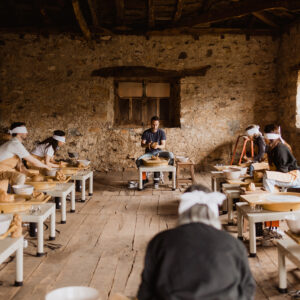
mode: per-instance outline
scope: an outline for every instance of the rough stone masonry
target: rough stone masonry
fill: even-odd
[[[182,78],[180,84],[180,128],[165,128],[167,136],[167,149],[178,155],[185,155],[191,158],[200,169],[216,163],[229,163],[232,149],[238,134],[241,134],[247,125],[253,123],[264,125],[278,120],[276,103],[278,98],[276,79],[276,62],[279,41],[266,36],[252,37],[248,40],[242,35],[205,35],[196,40],[190,36],[151,37],[147,39],[141,36],[113,36],[111,40],[96,42],[92,50],[81,37],[69,35],[51,35],[47,38],[34,34],[16,34],[2,33],[0,37],[0,77],[1,81],[0,100],[1,109],[0,124],[2,130],[7,127],[14,121],[25,121],[30,132],[26,146],[32,150],[34,143],[51,135],[52,130],[59,129],[67,131],[67,145],[59,151],[60,157],[66,157],[68,151],[79,153],[81,158],[89,158],[96,170],[120,170],[135,166],[134,159],[143,153],[140,143],[141,135],[145,127],[124,128],[114,125],[114,78],[91,77],[92,71],[99,68],[119,66],[143,66],[164,69],[178,70],[211,65],[205,76]]]

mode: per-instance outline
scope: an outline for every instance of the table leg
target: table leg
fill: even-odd
[[[71,193],[71,208],[70,212],[73,213],[75,212],[75,185],[74,183]]]
[[[233,201],[231,193],[229,191],[229,194],[227,194],[227,203],[228,219],[228,225],[233,225]]]
[[[249,235],[250,253],[250,257],[256,257],[256,233],[255,222],[251,219],[249,219]]]
[[[41,220],[39,220],[37,224],[38,236],[38,245],[37,256],[39,257],[44,255],[43,248],[44,237],[43,236],[43,221]]]
[[[176,169],[171,173],[173,173],[172,176],[172,190],[176,190]]]
[[[55,210],[54,208],[50,216],[50,235],[49,240],[55,240],[55,220],[56,222],[55,214]]]
[[[82,183],[82,191],[81,191],[82,193],[81,198],[81,202],[85,202],[86,198],[86,194],[85,196],[86,190],[86,180],[82,179],[81,181]]]
[[[238,239],[243,240],[243,217],[241,212],[238,206],[237,207],[237,223],[238,235]]]
[[[139,168],[139,190],[142,190],[143,188],[142,173],[142,172]]]
[[[62,213],[61,220],[61,224],[66,224],[66,195],[64,194],[62,198],[61,213]]]
[[[93,194],[93,172],[91,172],[89,179],[89,196],[92,196]]]
[[[22,243],[16,251],[16,277],[15,286],[22,286],[23,284],[23,237],[22,239]]]
[[[287,293],[287,275],[286,270],[285,257],[283,253],[281,252],[279,248],[277,248],[278,252],[278,266],[279,284],[279,292],[282,293]]]

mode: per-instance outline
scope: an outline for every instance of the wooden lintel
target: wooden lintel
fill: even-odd
[[[91,33],[88,27],[85,19],[82,13],[80,8],[79,1],[77,0],[72,0],[72,3],[75,16],[82,31],[86,39],[89,40],[91,39]]]
[[[253,12],[252,14],[257,18],[259,19],[266,24],[272,27],[276,28],[280,27],[278,25],[271,20],[262,12]]]
[[[116,22],[117,24],[122,25],[124,21],[124,0],[115,0],[116,12]]]
[[[177,0],[176,10],[174,16],[173,22],[177,22],[181,17],[183,5],[184,0]]]
[[[98,20],[96,4],[95,0],[88,0],[88,3],[92,18],[93,24],[95,27],[99,27],[99,20]]]
[[[148,22],[149,28],[153,28],[155,26],[155,22],[154,5],[154,0],[148,0]]]
[[[265,10],[280,9],[296,10],[300,9],[300,1],[286,0],[263,0],[265,1],[257,0],[243,0],[245,1],[234,2],[229,6],[223,9],[215,10],[211,10],[200,15],[189,16],[188,18],[180,19],[182,20],[175,25],[178,26],[194,26],[200,24],[209,24],[224,21],[229,19],[241,17],[251,14],[255,12],[260,12]]]
[[[178,70],[174,70],[160,69],[148,67],[140,66],[131,66],[111,67],[103,68],[96,70],[94,70],[90,76],[111,77],[119,78],[123,77],[125,78],[128,77],[159,77],[176,78],[180,78],[188,76],[205,76],[207,70],[211,68],[210,64],[202,67]]]

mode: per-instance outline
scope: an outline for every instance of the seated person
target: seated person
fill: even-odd
[[[173,299],[188,300],[217,300],[234,299],[238,300],[254,298],[255,283],[249,268],[246,250],[242,242],[221,230],[221,225],[219,220],[218,207],[225,200],[225,195],[217,192],[211,193],[209,189],[200,185],[193,185],[182,195],[179,207],[179,227],[158,233],[149,243],[146,252],[144,269],[142,273],[142,280],[138,293],[138,300],[148,300],[152,299],[167,300]]]
[[[246,128],[246,135],[253,139],[253,143],[257,146],[257,151],[252,160],[250,159],[246,159],[246,161],[254,163],[263,161],[266,149],[266,145],[261,133],[259,130],[259,126],[257,125],[251,125]],[[253,169],[252,163],[249,168],[250,174],[252,177],[254,168]]]
[[[65,144],[65,132],[60,130],[56,130],[53,132],[53,136],[46,139],[38,144],[32,152],[31,154],[38,159],[44,161],[46,165],[47,165],[54,168],[58,168],[59,166],[60,165],[55,163],[54,158],[56,152],[59,148]]]
[[[141,146],[145,149],[145,153],[135,161],[138,168],[142,163],[142,159],[149,158],[153,156],[157,156],[167,158],[169,159],[169,165],[174,165],[174,156],[172,152],[164,151],[166,144],[166,136],[165,131],[159,128],[159,119],[156,115],[151,118],[151,128],[143,132],[142,137]],[[159,184],[159,180],[160,174],[159,172],[154,172],[154,184],[157,185]]]
[[[11,125],[10,130],[10,134],[12,135],[12,139],[0,146],[0,189],[6,193],[8,188],[8,182],[12,185],[17,184],[24,184],[26,178],[27,172],[21,161],[23,159],[35,166],[40,168],[44,168],[50,170],[51,168],[32,156],[25,148],[22,143],[26,138],[28,134],[27,130],[24,123],[20,122],[16,122]]]
[[[264,175],[263,182],[264,187],[267,191],[271,192],[275,192],[275,185],[279,187],[295,187],[300,186],[300,169],[295,158],[287,145],[281,141],[281,137],[271,125],[267,125],[265,128],[265,133],[264,135],[266,143],[268,147],[268,151],[267,151],[270,168],[272,170],[285,173],[289,173],[291,175],[289,181],[285,181],[270,179],[267,178],[267,174]]]

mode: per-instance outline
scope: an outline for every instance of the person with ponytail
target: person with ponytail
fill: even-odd
[[[64,145],[66,141],[65,137],[66,135],[64,131],[60,130],[55,130],[52,136],[47,138],[38,144],[34,150],[32,151],[32,155],[38,159],[40,160],[44,160],[46,165],[52,167],[59,167],[59,165],[55,163],[54,158],[56,152],[60,147]]]

